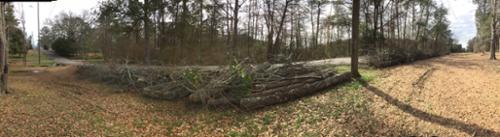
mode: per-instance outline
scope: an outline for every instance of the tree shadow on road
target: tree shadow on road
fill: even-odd
[[[427,121],[433,123],[438,124],[442,126],[459,130],[468,134],[472,136],[500,136],[500,133],[489,129],[484,128],[476,124],[468,124],[461,121],[429,113],[419,109],[413,107],[385,93],[381,90],[376,87],[372,86],[367,82],[361,79],[357,79],[365,88],[378,96],[382,98],[389,103],[397,107],[403,111],[421,120]]]

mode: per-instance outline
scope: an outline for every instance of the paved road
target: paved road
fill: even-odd
[[[341,58],[333,58],[329,59],[317,60],[301,62],[297,62],[298,64],[303,63],[307,66],[315,66],[328,64],[331,65],[349,65],[351,62],[351,58],[349,57],[345,57]],[[359,59],[359,63],[362,64],[368,64],[367,57],[360,57]]]
[[[84,62],[80,60],[74,60],[63,57],[60,56],[56,54],[52,51],[45,50],[41,50],[41,52],[47,55],[49,59],[55,60],[53,61],[57,63],[55,64],[62,65],[80,65],[84,64]]]
[[[319,60],[307,61],[296,62],[293,64],[303,64],[306,66],[310,66],[331,65],[348,65],[352,62],[350,57],[344,57],[342,58],[335,58]],[[81,65],[85,64],[85,62],[81,60],[75,60],[62,57],[56,54],[52,51],[44,50],[42,50],[43,53],[48,55],[49,59],[55,60],[54,61],[58,64],[65,65]],[[217,65],[205,66],[194,65],[192,66],[176,66],[175,68],[185,69],[186,68],[196,68],[206,70],[217,70],[221,68],[222,67],[228,67],[226,66],[215,66]],[[360,57],[359,62],[361,64],[366,64],[367,62],[367,57]],[[276,64],[272,66],[274,66],[279,67],[277,66],[281,66],[284,64]]]
[[[341,58],[336,58],[319,60],[307,61],[296,62],[292,64],[303,64],[306,66],[312,66],[331,65],[349,65],[351,61],[351,58],[349,57],[345,57]],[[193,65],[191,66],[176,66],[173,68],[180,69],[187,69],[189,68],[194,69],[192,68],[197,69],[211,71],[216,71],[222,69],[220,68],[225,68],[229,67],[227,65],[221,66],[212,65],[206,66]],[[361,64],[366,64],[368,63],[367,58],[368,57],[360,57],[359,62]],[[274,64],[273,67],[279,67],[285,64]]]

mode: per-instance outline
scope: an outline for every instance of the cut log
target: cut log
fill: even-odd
[[[290,84],[285,86],[286,85],[284,85],[280,87],[269,88],[263,91],[257,92],[251,95],[252,96],[265,96],[279,92],[282,92],[287,91],[293,89],[299,88],[309,83],[311,83],[319,81],[320,80],[314,79],[309,79],[307,80],[295,83]]]
[[[299,98],[310,94],[315,93],[331,86],[344,82],[349,81],[353,75],[349,72],[340,74],[325,78],[325,79],[317,81],[318,82],[308,83],[300,87],[295,88],[288,91],[280,92],[276,92],[267,96],[252,96],[241,99],[239,104],[242,108],[251,109],[261,108],[267,106],[284,102]]]
[[[323,71],[321,72],[314,72],[303,75],[287,77],[279,79],[263,80],[257,80],[253,82],[254,84],[255,91],[260,91],[272,89],[281,87],[285,86],[299,83],[310,82],[320,80],[333,75],[333,71]]]
[[[294,80],[290,80],[278,81],[265,83],[259,84],[255,84],[254,87],[255,88],[254,90],[259,92],[261,91],[268,90],[276,88],[282,87],[299,83],[303,83],[309,81],[316,81],[321,79],[296,79]]]
[[[237,101],[240,101],[236,98],[230,97],[219,97],[221,98],[214,99],[210,99],[208,100],[206,105],[213,107],[225,107],[232,106],[237,107],[239,102]]]
[[[208,100],[215,98],[218,98],[224,95],[224,93],[229,86],[222,84],[220,85],[216,85],[218,86],[204,88],[197,90],[191,94],[189,96],[189,101],[193,103],[204,103]]]
[[[153,86],[147,87],[143,89],[142,93],[147,96],[153,98],[171,100],[175,100],[180,99],[186,97],[190,95],[190,92],[184,87],[180,84],[176,82],[172,82],[168,84],[160,84]]]

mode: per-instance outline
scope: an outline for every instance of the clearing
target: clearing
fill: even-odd
[[[500,136],[500,62],[487,60],[488,56],[479,54],[452,54],[446,56],[380,70],[362,69],[363,79],[368,82],[353,82],[344,84],[322,93],[287,103],[249,112],[234,110],[210,110],[177,102],[149,99],[131,91],[77,77],[74,73],[76,68],[72,66],[58,67],[23,67],[22,63],[13,62],[10,78],[10,95],[0,96],[0,136],[342,136],[406,136],[410,135],[465,136]],[[344,65],[338,69],[347,70]]]

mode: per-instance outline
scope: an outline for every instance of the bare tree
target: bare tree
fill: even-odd
[[[283,26],[285,21],[286,15],[290,2],[292,2],[292,0],[286,0],[285,5],[283,9],[283,12],[281,17],[280,24],[278,30],[277,37],[275,42],[273,42],[274,47],[279,47],[281,43],[280,44],[281,39],[280,36],[283,30]]]
[[[266,0],[267,15],[266,20],[266,25],[268,29],[267,38],[267,60],[270,62],[274,62],[275,47],[274,46],[273,41],[274,29],[274,14],[275,0]]]
[[[232,56],[235,57],[239,56],[239,54],[236,47],[237,47],[238,41],[238,29],[239,15],[238,17],[239,10],[241,6],[240,1],[238,0],[234,0],[233,15],[232,25],[233,29],[232,32],[233,33],[231,41],[232,41],[231,52],[232,52]]]

